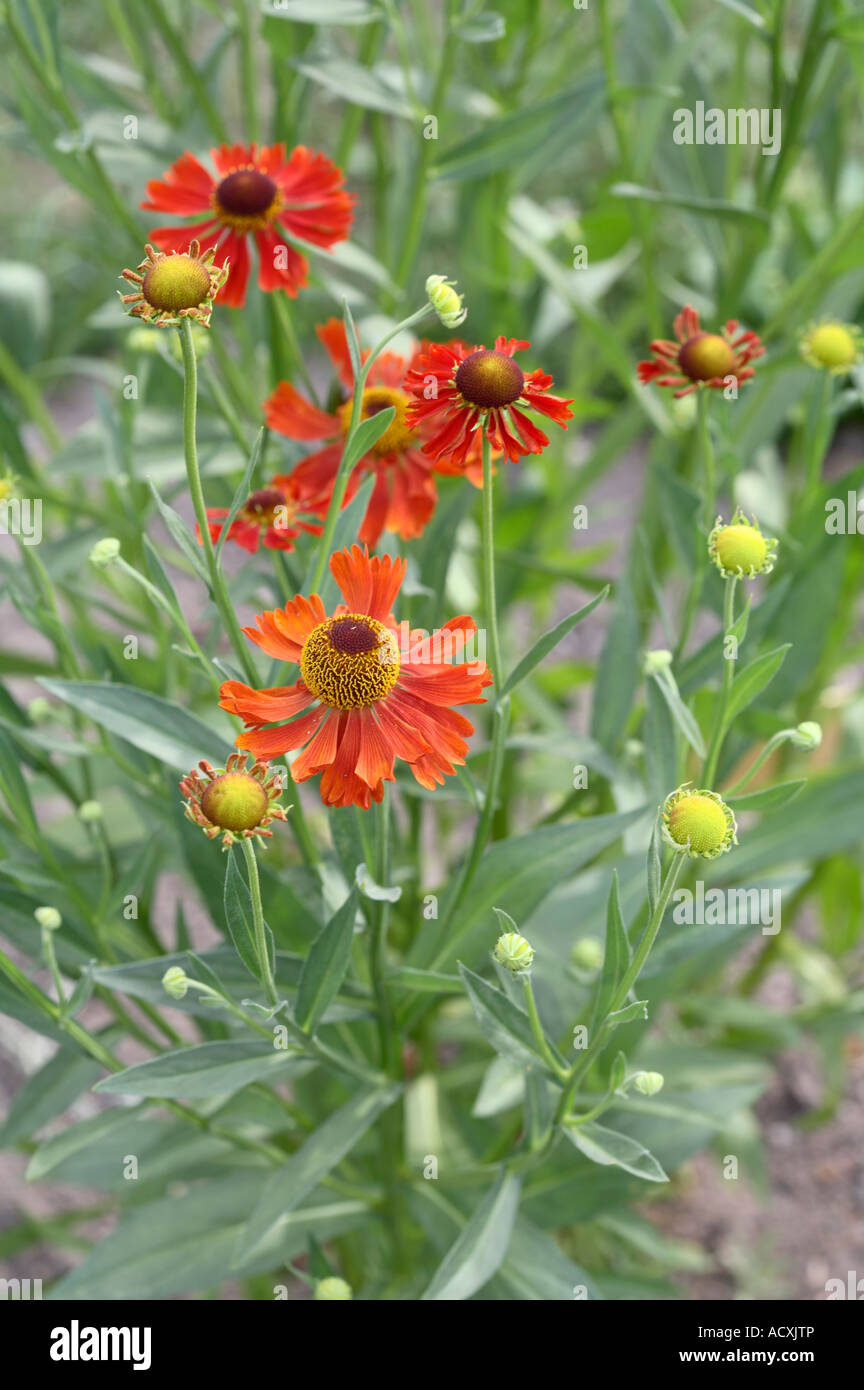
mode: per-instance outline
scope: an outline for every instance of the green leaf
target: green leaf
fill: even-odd
[[[499,699],[509,693],[528,676],[531,672],[563,639],[574,627],[591,613],[610,594],[608,585],[582,608],[570,614],[540,638],[518,664],[506,681],[499,693]]]
[[[221,529],[215,549],[215,555],[218,566],[222,551],[232,524],[244,502],[251,492],[251,482],[261,454],[264,436],[263,426],[258,432],[243,476],[234,494],[227,516],[221,524]]]
[[[406,966],[401,966],[388,973],[387,981],[395,987],[418,992],[450,995],[462,993],[462,982],[458,976]]]
[[[366,511],[375,481],[374,476],[370,476],[363,481],[349,504],[342,509],[334,529],[331,554],[356,543],[356,537]],[[336,604],[343,601],[341,593],[332,576],[328,567],[325,571],[325,576],[317,590],[327,611],[331,611]],[[310,592],[315,562],[314,555],[308,569],[304,586],[304,592]],[[370,422],[379,421],[382,415],[370,416]]]
[[[669,668],[652,674],[656,686],[660,691],[678,728],[699,758],[704,760],[707,753],[702,735],[694,717],[681,698],[676,681]]]
[[[619,583],[614,612],[597,669],[592,705],[591,736],[607,751],[614,752],[624,731],[639,678],[638,653],[640,640],[638,619],[630,582],[625,575]]]
[[[662,843],[661,820],[660,816],[656,815],[654,821],[647,854],[646,875],[649,911],[653,912],[660,891],[661,881],[661,849]]]
[[[385,1087],[370,1087],[359,1091],[338,1110],[330,1115],[306,1140],[303,1145],[267,1183],[253,1212],[234,1249],[234,1264],[245,1263],[263,1245],[271,1245],[282,1230],[292,1211],[346,1156],[383,1111],[393,1104],[402,1089],[398,1084]]]
[[[170,1051],[132,1066],[97,1083],[94,1090],[116,1094],[182,1099],[203,1098],[228,1094],[254,1081],[272,1077],[283,1080],[285,1072],[299,1060],[292,1054],[276,1048],[274,1043],[261,1039],[208,1042]]]
[[[13,742],[4,730],[0,728],[0,788],[12,818],[26,828],[31,838],[39,836],[38,826],[27,786],[21,770],[20,760],[15,751]]]
[[[32,1156],[26,1172],[27,1181],[34,1181],[42,1178],[73,1156],[83,1152],[92,1145],[97,1144],[115,1129],[122,1125],[128,1125],[133,1111],[124,1106],[118,1106],[71,1126],[41,1144]],[[97,1074],[102,1068],[96,1067]]]
[[[232,848],[226,857],[226,871],[224,887],[224,906],[226,921],[233,944],[244,964],[256,980],[260,979],[260,966],[255,947],[255,932],[252,902],[248,886],[239,868]],[[272,968],[274,960],[274,946],[272,934],[265,925],[265,934]]]
[[[766,688],[782,665],[792,644],[785,644],[757,658],[740,672],[733,681],[726,710],[724,724],[728,727],[741,712]]]
[[[496,1183],[484,1197],[459,1236],[448,1252],[422,1296],[420,1301],[452,1301],[469,1299],[486,1284],[499,1268],[506,1255],[519,1205],[520,1183],[518,1176],[502,1171]]]
[[[601,76],[592,74],[561,93],[530,106],[523,107],[499,119],[485,129],[443,152],[434,170],[435,176],[445,179],[478,181],[503,168],[516,168],[527,161],[545,159],[577,138],[580,128],[589,126],[602,105],[605,84]]]
[[[742,219],[764,223],[769,221],[768,214],[761,209],[721,199],[676,193],[669,193],[626,182],[613,184],[609,191],[613,195],[621,198],[681,208],[697,215],[738,220]]]
[[[177,771],[189,772],[203,757],[221,767],[232,750],[210,727],[177,704],[135,687],[113,682],[78,682],[43,677],[40,682],[47,691],[81,712],[94,722]]]
[[[617,871],[613,871],[607,907],[605,954],[595,1004],[592,1013],[592,1022],[604,1019],[618,986],[624,978],[631,959],[629,941],[621,910]]]
[[[735,812],[752,811],[760,811],[784,805],[793,800],[806,786],[806,778],[779,784],[750,793],[727,798],[727,803]]]
[[[262,8],[264,15],[269,18],[320,25],[362,25],[381,18],[381,11],[367,0],[272,0]]]
[[[165,526],[178,548],[185,556],[198,576],[209,588],[210,581],[202,547],[189,527],[176,511],[163,501],[151,478],[148,483]]]
[[[0,1129],[0,1147],[9,1147],[23,1138],[28,1138],[50,1121],[63,1113],[103,1072],[102,1066],[77,1050],[64,1047],[58,1050],[51,1059],[29,1078],[13,1097],[4,1123]]]
[[[347,899],[323,928],[312,944],[302,970],[294,1013],[295,1022],[306,1032],[314,1034],[326,1010],[341,986],[349,965],[359,896],[353,888]]]
[[[635,1139],[594,1122],[589,1122],[584,1125],[564,1127],[564,1131],[570,1140],[585,1156],[598,1165],[619,1167],[636,1176],[654,1182],[668,1182],[667,1175],[652,1154]]]
[[[365,67],[346,58],[335,57],[312,59],[303,58],[294,60],[293,65],[302,75],[335,95],[342,101],[388,115],[411,119],[413,115],[412,107],[403,94],[389,79],[389,72],[382,67]]]
[[[200,1292],[220,1286],[228,1274],[233,1246],[261,1189],[262,1170],[239,1171],[218,1180],[198,1183],[180,1193],[130,1209],[110,1235],[96,1244],[86,1259],[52,1289],[49,1298],[58,1299],[135,1301],[166,1298],[183,1292]],[[304,1250],[310,1233],[323,1242],[359,1224],[367,1209],[358,1201],[327,1198],[288,1215],[281,1226],[279,1242],[232,1273],[242,1275],[281,1268],[287,1260]]]
[[[500,1055],[524,1066],[540,1066],[547,1072],[547,1065],[539,1051],[526,1015],[502,992],[460,963],[459,970],[481,1031],[491,1045]]]

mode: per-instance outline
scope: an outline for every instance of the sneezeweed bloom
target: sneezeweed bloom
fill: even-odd
[[[662,387],[675,387],[675,397],[682,397],[704,386],[714,389],[725,389],[731,377],[739,385],[754,376],[756,371],[748,364],[766,351],[759,337],[752,331],[739,332],[738,320],[728,320],[721,334],[705,332],[701,327],[698,313],[688,304],[676,317],[673,324],[676,340],[656,340],[651,343],[652,359],[638,363],[638,376],[642,384],[655,382]]]
[[[120,296],[127,313],[157,327],[178,326],[186,317],[206,328],[209,324],[214,299],[226,281],[229,272],[227,263],[214,267],[215,252],[212,248],[202,257],[199,241],[193,240],[185,252],[173,251],[169,254],[158,252],[148,243],[145,248],[146,256],[135,271],[125,269],[121,276],[138,287],[133,293]]]
[[[255,553],[261,544],[267,549],[289,551],[294,550],[294,541],[302,531],[320,535],[321,527],[311,516],[303,518],[307,508],[300,500],[298,487],[288,475],[275,475],[268,485],[251,493],[239,510],[230,525],[226,539],[250,553]],[[215,544],[221,536],[224,520],[229,514],[229,508],[207,508],[211,541]]]
[[[321,797],[326,805],[368,807],[383,798],[385,781],[394,781],[394,758],[405,760],[418,783],[431,790],[463,763],[473,726],[454,706],[486,701],[481,691],[493,680],[483,661],[451,665],[450,659],[477,630],[469,616],[453,618],[431,637],[411,631],[406,650],[400,649],[392,607],[404,578],[406,561],[374,556],[355,545],[330,557],[330,570],[345,600],[328,616],[319,595],[298,596],[283,609],[262,613],[245,633],[268,655],[300,666],[300,677],[294,685],[258,690],[233,680],[221,686],[221,707],[243,719],[248,731],[238,737],[236,745],[265,760],[302,747],[290,768],[295,783],[321,773]]]
[[[407,414],[411,399],[404,385],[411,363],[396,353],[384,352],[371,365],[361,403],[363,420],[391,406],[395,412],[393,420],[371,449],[358,461],[349,479],[344,501],[345,506],[370,474],[376,479],[365,515],[357,534],[361,542],[375,547],[383,530],[393,531],[405,540],[419,537],[435,511],[437,494],[433,465],[420,448],[424,435],[408,422]],[[300,462],[289,475],[299,497],[313,500],[309,503],[318,516],[326,515],[341,460],[344,440],[352,421],[354,380],[344,323],[334,317],[316,330],[346,395],[344,401],[332,412],[323,411],[307,400],[287,381],[280,382],[263,407],[269,428],[289,438],[322,445]]]
[[[228,849],[236,840],[257,837],[272,838],[272,831],[268,828],[274,820],[286,820],[285,810],[277,803],[282,791],[282,780],[280,774],[271,774],[264,763],[256,761],[247,769],[247,754],[233,754],[228,758],[225,769],[214,769],[209,762],[201,760],[199,770],[193,770],[178,784],[185,797],[185,815],[201,827],[209,838],[213,839],[221,835],[223,847]]]
[[[518,933],[510,932],[503,934],[499,937],[493,952],[493,959],[514,975],[523,974],[529,971],[534,961],[535,951],[528,941]]]
[[[314,1294],[314,1299],[320,1301],[344,1301],[353,1300],[353,1293],[350,1285],[344,1280],[335,1276],[331,1276],[317,1282]]]
[[[467,319],[468,310],[464,305],[462,297],[455,289],[455,284],[442,275],[430,275],[425,282],[425,291],[441,323],[448,328],[457,327]]]
[[[550,440],[525,413],[525,409],[545,415],[563,428],[572,414],[569,401],[549,393],[554,379],[537,368],[526,374],[515,360],[514,353],[530,347],[530,342],[498,337],[494,348],[470,348],[463,343],[431,344],[416,358],[404,382],[414,397],[407,416],[412,424],[432,424],[436,430],[422,449],[440,464],[448,463],[461,472],[484,434],[494,449],[514,463],[524,455],[541,453]]]
[[[801,355],[810,365],[837,375],[845,375],[862,360],[864,353],[864,335],[858,326],[835,321],[825,321],[809,325],[800,338],[799,343]]]
[[[708,546],[709,556],[724,578],[753,578],[760,574],[768,574],[773,570],[778,540],[763,536],[755,517],[750,521],[740,509],[736,510],[729,524],[724,524],[720,516],[709,535]]]
[[[709,790],[691,790],[686,783],[667,797],[662,810],[663,835],[666,840],[676,851],[684,851],[692,858],[714,859],[731,848],[732,844],[737,842],[737,827],[734,814],[717,793]]]
[[[343,173],[325,156],[298,145],[286,158],[285,145],[259,146],[223,145],[210,151],[217,178],[188,151],[171,166],[162,179],[148,182],[146,209],[205,218],[192,224],[160,227],[151,231],[151,240],[164,251],[185,246],[193,235],[207,251],[213,249],[220,264],[230,261],[230,275],[220,302],[231,307],[243,307],[250,270],[249,241],[255,241],[258,255],[258,285],[264,291],[283,290],[293,297],[308,283],[308,261],[291,242],[293,238],[327,249],[348,236],[352,218],[353,198],[342,189]]]

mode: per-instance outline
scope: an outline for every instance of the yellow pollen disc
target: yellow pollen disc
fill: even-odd
[[[722,806],[710,797],[694,795],[682,797],[672,808],[668,817],[668,829],[672,839],[682,846],[689,843],[691,848],[699,853],[711,852],[719,847],[727,837],[728,827]]]
[[[245,773],[234,772],[222,774],[209,783],[201,797],[201,810],[208,820],[222,829],[235,832],[254,829],[266,815],[269,805],[268,796],[260,781]]]
[[[685,375],[695,381],[707,381],[733,374],[735,369],[735,354],[729,342],[723,336],[703,332],[695,335],[682,346],[678,355],[678,363]]]
[[[316,627],[306,640],[301,653],[300,665],[303,682],[317,698],[340,711],[367,707],[384,698],[395,685],[400,669],[399,650],[395,634],[380,622],[366,615],[351,613],[327,619]]]
[[[414,439],[414,431],[407,421],[406,415],[409,399],[407,395],[398,389],[381,386],[369,388],[363,392],[360,417],[364,420],[391,406],[396,410],[391,423],[370,451],[379,457],[403,451]],[[349,400],[340,407],[338,411],[344,434],[349,430],[353,411],[353,401]]]
[[[152,264],[145,274],[141,288],[144,299],[157,310],[168,312],[194,308],[203,304],[209,296],[211,288],[211,275],[201,262],[185,254],[162,256]]]
[[[720,529],[715,537],[714,544],[717,556],[723,568],[734,573],[747,573],[760,570],[766,559],[767,549],[765,539],[757,529],[747,524],[733,524]]]
[[[827,368],[839,368],[854,365],[858,358],[858,352],[854,336],[844,324],[826,324],[811,330],[806,341],[811,355]]]

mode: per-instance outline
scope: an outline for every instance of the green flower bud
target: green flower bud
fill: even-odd
[[[81,820],[86,823],[95,823],[103,820],[103,809],[101,804],[95,800],[87,800],[80,805],[78,809],[78,815]]]
[[[353,1299],[353,1293],[349,1284],[341,1278],[333,1276],[321,1280],[317,1283],[314,1295],[314,1300],[331,1301],[348,1301]]]
[[[533,948],[524,937],[513,931],[500,936],[494,949],[493,956],[496,961],[515,975],[527,972],[531,968],[535,953]]]
[[[816,749],[821,744],[823,736],[821,726],[816,721],[804,721],[798,725],[795,731],[791,733],[789,741],[796,747],[809,751]]]
[[[642,1072],[636,1073],[632,1083],[635,1090],[646,1096],[653,1096],[661,1090],[664,1084],[664,1076],[658,1072]]]
[[[442,275],[430,275],[425,282],[425,291],[442,324],[449,328],[457,327],[466,319],[468,311],[464,306],[462,298],[448,279]]]
[[[90,563],[99,568],[106,568],[119,557],[121,548],[119,540],[111,536],[96,543],[91,550],[89,557]]]
[[[673,661],[673,655],[670,651],[663,649],[646,652],[643,657],[643,673],[648,676],[669,668]]]
[[[592,937],[585,937],[577,941],[571,950],[571,959],[574,964],[584,969],[591,970],[599,969],[603,962],[604,956],[604,949],[603,944],[599,939]]]
[[[53,907],[47,906],[41,906],[34,911],[34,916],[38,924],[44,929],[53,931],[59,929],[62,924],[62,917],[58,910]]]
[[[28,717],[32,723],[37,724],[41,723],[48,719],[52,713],[52,707],[49,701],[43,697],[39,696],[31,700],[28,705],[27,710]]]
[[[186,995],[189,985],[189,980],[184,970],[179,966],[172,966],[164,973],[161,983],[166,992],[174,999],[182,999]]]

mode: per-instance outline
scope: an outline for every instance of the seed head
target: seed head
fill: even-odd
[[[665,840],[676,850],[685,852],[692,858],[713,859],[730,849],[732,844],[737,842],[737,829],[734,814],[717,793],[710,790],[690,790],[686,784],[667,797],[662,810],[663,832]]]
[[[719,516],[709,536],[708,543],[709,555],[724,578],[753,578],[757,575],[770,573],[774,566],[777,547],[777,540],[763,536],[755,518],[750,521],[738,508],[727,526]]]

